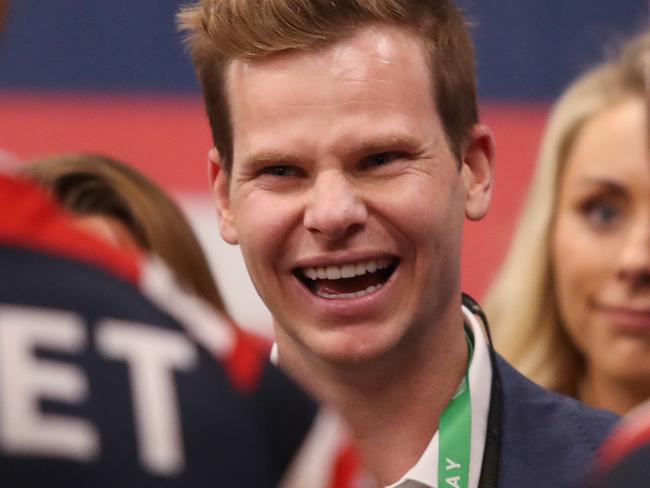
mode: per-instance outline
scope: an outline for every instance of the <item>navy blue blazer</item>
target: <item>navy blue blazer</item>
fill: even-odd
[[[519,373],[502,358],[498,357],[497,362],[502,384],[502,399],[501,445],[498,478],[498,488],[572,488],[581,486],[587,469],[591,466],[598,448],[619,417],[612,413],[587,407],[576,400],[543,389]]]

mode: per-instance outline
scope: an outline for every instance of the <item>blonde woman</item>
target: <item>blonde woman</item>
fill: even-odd
[[[525,374],[543,386],[578,398],[589,404],[623,414],[650,396],[650,176],[648,111],[650,68],[650,34],[646,33],[626,43],[618,58],[594,68],[570,86],[554,107],[543,139],[538,166],[510,253],[488,296],[485,308],[494,327],[497,349]]]

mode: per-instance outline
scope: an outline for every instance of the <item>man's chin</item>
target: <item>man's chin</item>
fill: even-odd
[[[401,340],[400,330],[389,321],[369,321],[349,325],[319,324],[312,327],[290,328],[284,328],[281,324],[276,323],[275,331],[281,363],[283,355],[288,362],[316,361],[334,366],[350,366],[368,364],[384,359],[396,346]]]
[[[338,366],[342,367],[353,366],[369,365],[384,358],[391,349],[391,341],[387,340],[383,337],[368,337],[367,335],[345,334],[338,334],[334,337],[320,338],[320,340],[309,341],[306,346],[313,354],[323,361],[333,366]]]

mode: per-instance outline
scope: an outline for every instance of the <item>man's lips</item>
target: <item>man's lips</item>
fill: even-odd
[[[369,259],[347,262],[343,264],[324,264],[320,266],[308,266],[295,269],[294,274],[309,290],[313,294],[322,298],[331,299],[346,299],[359,298],[371,294],[382,286],[390,277],[398,264],[397,258],[389,257],[382,257],[375,259]]]

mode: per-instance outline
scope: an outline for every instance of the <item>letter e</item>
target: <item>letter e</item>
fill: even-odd
[[[79,461],[89,461],[96,457],[99,451],[99,437],[93,425],[86,420],[69,416],[44,414],[38,410],[41,398],[73,404],[82,402],[88,394],[88,383],[83,371],[72,365],[57,361],[38,359],[34,354],[35,348],[67,353],[78,353],[87,341],[85,326],[77,315],[69,312],[3,305],[0,309],[0,450],[18,455],[62,457]]]

